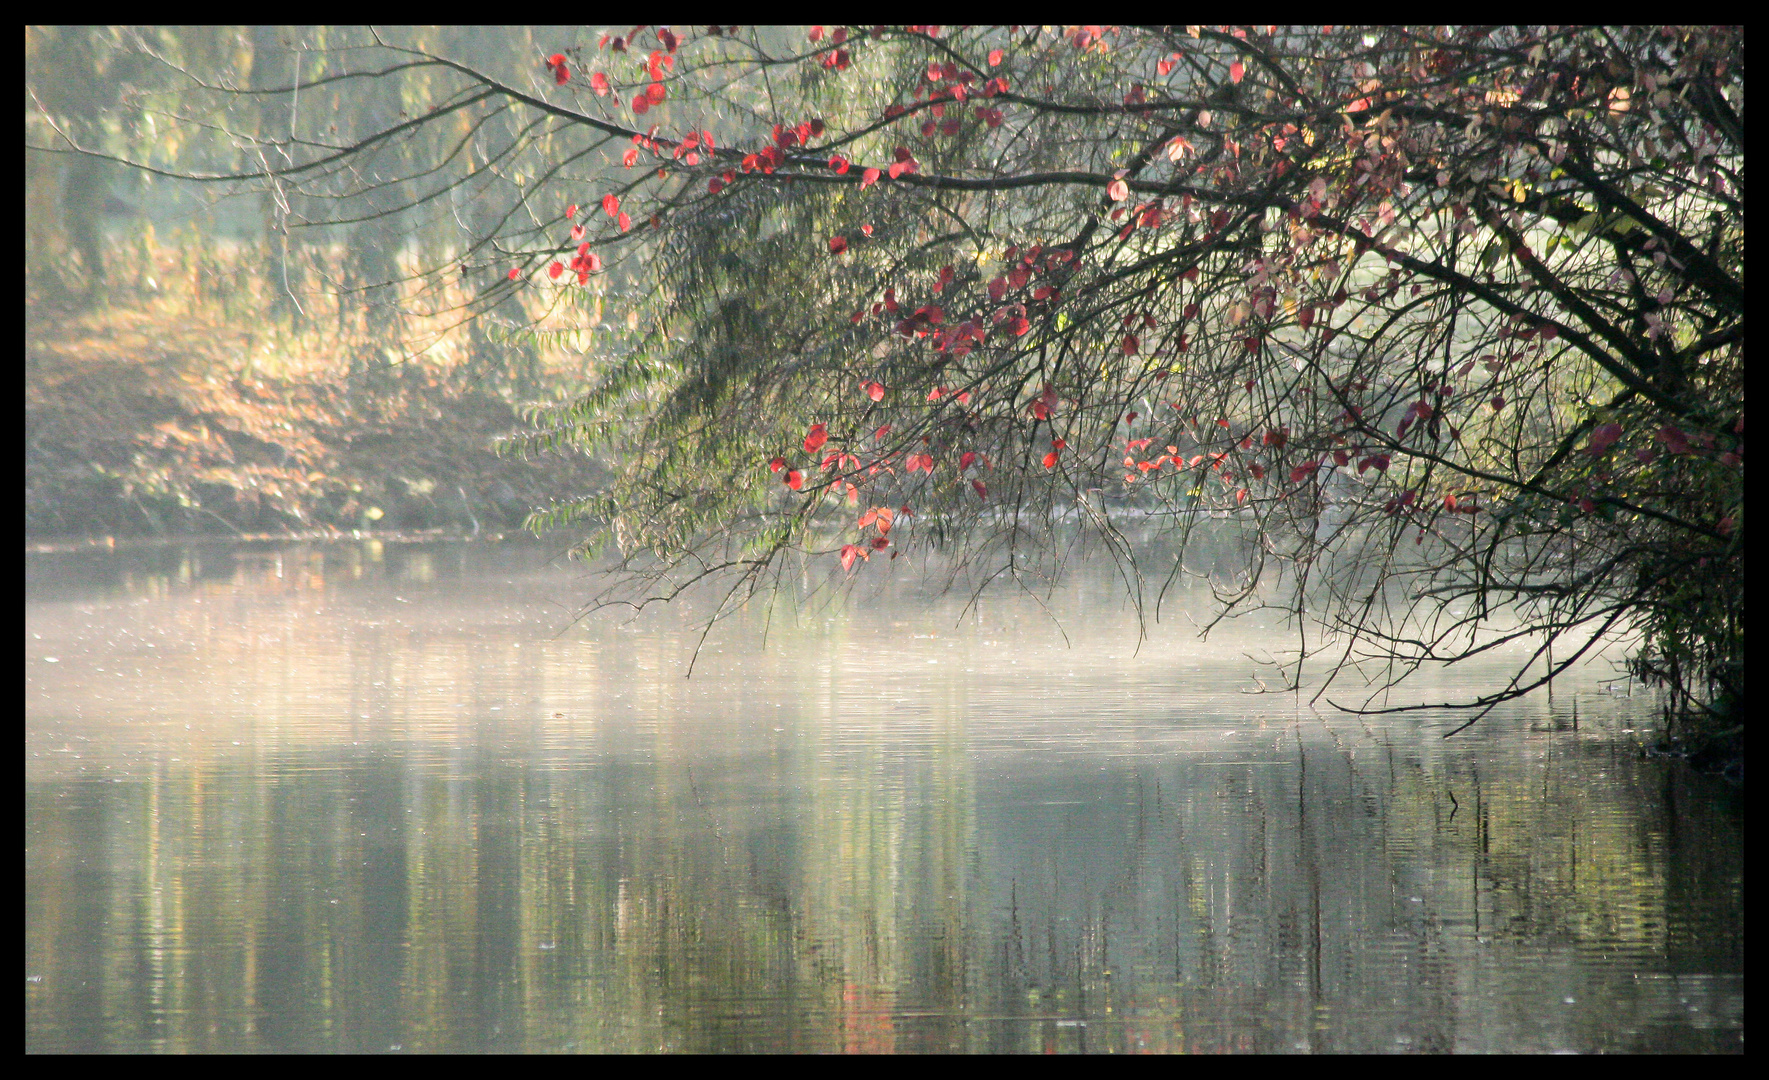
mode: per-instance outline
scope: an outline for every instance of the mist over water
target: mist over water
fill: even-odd
[[[1742,807],[1726,787],[1639,754],[1654,708],[1590,668],[1446,741],[1457,713],[1360,718],[1257,689],[1251,660],[1292,646],[1277,620],[1244,620],[1198,642],[1203,596],[1172,599],[1144,641],[1108,567],[1083,568],[1047,595],[940,593],[899,563],[887,584],[874,564],[848,604],[785,596],[722,622],[694,656],[707,603],[571,621],[595,583],[535,545],[220,545],[26,557],[27,1049],[33,1051],[1216,1051],[1743,1051]],[[1475,696],[1506,669],[1464,668],[1413,688],[1419,701]]]

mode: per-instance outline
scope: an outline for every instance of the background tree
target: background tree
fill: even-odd
[[[619,544],[634,602],[724,575],[735,603],[800,556],[849,574],[915,546],[943,548],[978,581],[1036,582],[1062,562],[1078,522],[1122,560],[1133,595],[1158,600],[1201,528],[1245,554],[1241,573],[1216,583],[1223,616],[1274,603],[1298,616],[1284,680],[1329,695],[1353,672],[1376,692],[1333,702],[1379,712],[1381,692],[1413,670],[1528,641],[1533,655],[1506,684],[1463,704],[1486,708],[1532,689],[1611,639],[1632,639],[1634,671],[1669,686],[1678,709],[1733,713],[1743,697],[1743,31],[1711,28],[922,28],[630,29],[543,44],[524,70],[501,73],[443,44],[373,35],[334,55],[337,86],[431,79],[423,106],[336,140],[300,123],[258,143],[286,164],[210,172],[209,183],[276,185],[383,217],[444,211],[467,229],[459,245],[416,248],[435,274],[497,275],[471,307],[487,311],[518,289],[543,289],[568,322],[602,301],[581,288],[603,274],[621,281],[628,333],[605,353],[596,390],[548,419],[526,448],[609,447],[627,464],[612,490],[540,513],[536,526],[591,522]],[[1182,553],[1147,577],[1119,526],[1130,520],[1172,533]],[[183,115],[229,117],[238,99],[223,83],[194,81]],[[408,154],[405,172],[375,166],[394,146]],[[61,144],[95,149],[62,124]]]

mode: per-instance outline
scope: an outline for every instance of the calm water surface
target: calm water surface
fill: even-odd
[[[1276,631],[1241,625],[1203,645],[1172,612],[1137,650],[1132,618],[1107,574],[1079,574],[1040,605],[1006,593],[969,611],[908,575],[840,610],[783,601],[715,629],[689,680],[697,610],[568,624],[591,583],[534,546],[358,544],[28,556],[26,618],[26,1038],[29,1051],[1743,1051],[1742,798],[1634,750],[1651,708],[1587,675],[1444,741],[1448,713],[1365,719],[1310,710],[1293,696],[1251,694],[1249,654],[1284,647]],[[1421,691],[1430,700],[1479,688],[1478,672]]]

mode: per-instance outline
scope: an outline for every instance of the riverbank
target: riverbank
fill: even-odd
[[[477,535],[519,529],[530,510],[598,488],[607,470],[581,454],[528,462],[496,452],[499,440],[524,427],[520,396],[504,381],[447,349],[365,370],[361,343],[345,332],[293,334],[238,315],[239,302],[204,304],[162,288],[122,292],[100,306],[26,295],[26,543],[145,537],[340,534],[366,530]],[[557,397],[572,376],[538,364],[529,392]]]

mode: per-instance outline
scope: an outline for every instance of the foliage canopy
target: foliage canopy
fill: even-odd
[[[242,132],[243,88],[189,72],[180,114],[239,132],[240,164],[201,173],[208,183],[265,185],[303,199],[310,224],[421,214],[463,226],[449,245],[412,230],[434,273],[488,281],[466,314],[495,307],[510,290],[546,290],[568,316],[612,288],[627,329],[603,324],[601,379],[592,394],[546,416],[524,449],[609,447],[625,465],[610,490],[538,513],[536,526],[590,521],[618,543],[640,596],[670,596],[690,579],[729,574],[733,602],[764,585],[795,552],[850,575],[917,546],[944,548],[981,579],[1033,580],[1062,559],[1070,520],[1106,539],[1139,599],[1145,587],[1126,522],[1191,538],[1199,528],[1230,529],[1243,541],[1244,572],[1216,584],[1224,614],[1273,601],[1333,632],[1300,642],[1285,679],[1322,652],[1321,695],[1356,670],[1384,689],[1409,671],[1529,640],[1533,661],[1473,707],[1524,694],[1607,640],[1634,635],[1634,671],[1671,687],[1679,708],[1733,712],[1743,696],[1743,30],[1725,28],[1166,27],[906,27],[772,30],[633,28],[545,46],[521,74],[502,74],[435,45],[371,34],[329,80],[403,88],[401,117],[344,140],[308,114]],[[60,144],[102,150],[63,125]],[[1151,587],[1182,572],[1178,560],[1150,575]],[[294,85],[250,92],[287,102]]]

